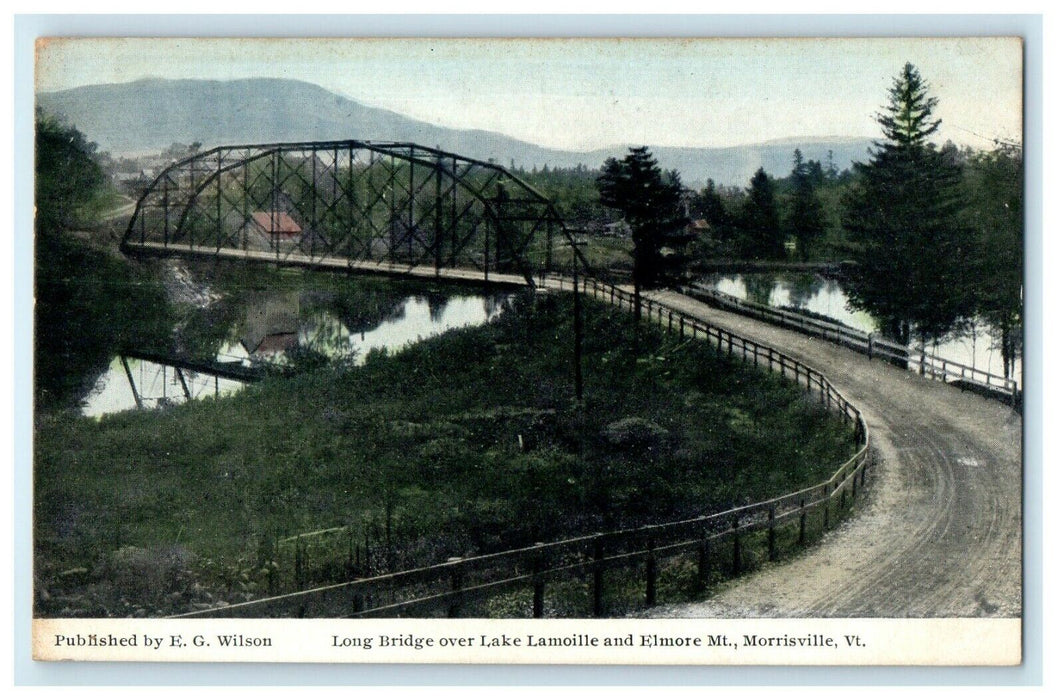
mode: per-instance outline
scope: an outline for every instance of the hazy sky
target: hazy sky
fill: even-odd
[[[888,88],[907,60],[915,64],[940,102],[936,115],[943,120],[941,138],[986,149],[992,137],[1019,140],[1022,134],[1022,48],[1019,40],[1004,38],[936,38],[932,39],[744,39],[503,40],[93,39],[51,40],[38,46],[37,90],[46,91],[149,77],[220,79],[274,77],[306,80],[358,101],[445,126],[494,130],[545,146],[586,149],[618,144],[725,146],[798,136],[879,136],[873,115],[886,104]]]

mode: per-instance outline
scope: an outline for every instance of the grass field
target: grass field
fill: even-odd
[[[157,615],[221,598],[236,601],[340,576],[353,565],[362,574],[424,564],[583,533],[690,516],[773,495],[821,480],[849,455],[850,433],[843,423],[825,414],[779,377],[756,372],[717,356],[703,343],[672,338],[600,304],[585,304],[584,404],[573,402],[571,301],[565,296],[524,295],[487,326],[454,331],[391,356],[374,352],[363,367],[328,366],[287,379],[272,379],[227,398],[193,402],[158,412],[129,412],[94,421],[64,411],[36,416],[35,545],[38,612],[46,615]],[[289,550],[294,535],[319,531],[342,533],[317,560],[333,562],[312,571]]]

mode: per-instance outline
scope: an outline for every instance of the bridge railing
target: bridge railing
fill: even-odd
[[[474,557],[452,559],[436,565],[372,577],[176,616],[181,617],[333,617],[464,616],[476,601],[518,591],[526,591],[525,612],[533,617],[549,616],[546,588],[555,581],[585,580],[588,615],[605,615],[606,572],[625,568],[641,579],[645,604],[656,605],[661,560],[685,555],[696,558],[698,581],[705,583],[712,566],[710,552],[730,549],[730,573],[738,574],[744,566],[744,545],[763,544],[770,560],[777,558],[782,527],[797,528],[797,544],[804,544],[814,529],[825,530],[858,495],[868,467],[868,431],[862,415],[822,373],[777,350],[712,325],[644,297],[638,302],[643,316],[676,336],[709,342],[720,352],[780,375],[804,389],[812,399],[845,418],[853,428],[854,453],[824,481],[778,497],[695,518],[595,534]],[[637,301],[633,293],[590,277],[579,277],[575,283],[582,293],[634,312]],[[553,276],[541,278],[543,287],[573,290],[573,279]]]
[[[1015,405],[1019,392],[1018,382],[1014,379],[1002,376],[920,350],[913,349],[890,341],[870,333],[863,333],[842,324],[815,318],[740,299],[722,292],[698,286],[682,288],[684,294],[731,311],[786,327],[810,333],[823,339],[882,360],[943,382],[955,381],[961,384],[978,386]]]

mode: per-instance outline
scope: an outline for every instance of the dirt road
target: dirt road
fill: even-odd
[[[1009,617],[1021,615],[1022,532],[1021,527],[1021,417],[1005,405],[927,379],[819,340],[720,310],[675,293],[659,292],[649,295],[670,306],[783,351],[824,372],[838,389],[865,414],[876,464],[874,484],[860,511],[803,555],[734,581],[708,601],[691,605],[659,607],[645,612],[648,617]]]

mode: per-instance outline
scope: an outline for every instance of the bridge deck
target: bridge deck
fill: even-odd
[[[312,256],[301,253],[283,253],[210,246],[168,245],[152,242],[135,242],[124,245],[127,253],[168,256],[192,257],[260,262],[299,267],[397,277],[409,277],[421,279],[436,279],[457,282],[515,288],[526,288],[530,285],[524,276],[518,274],[445,267],[437,268],[431,265],[412,265],[384,262],[351,260],[345,257],[323,256]]]

